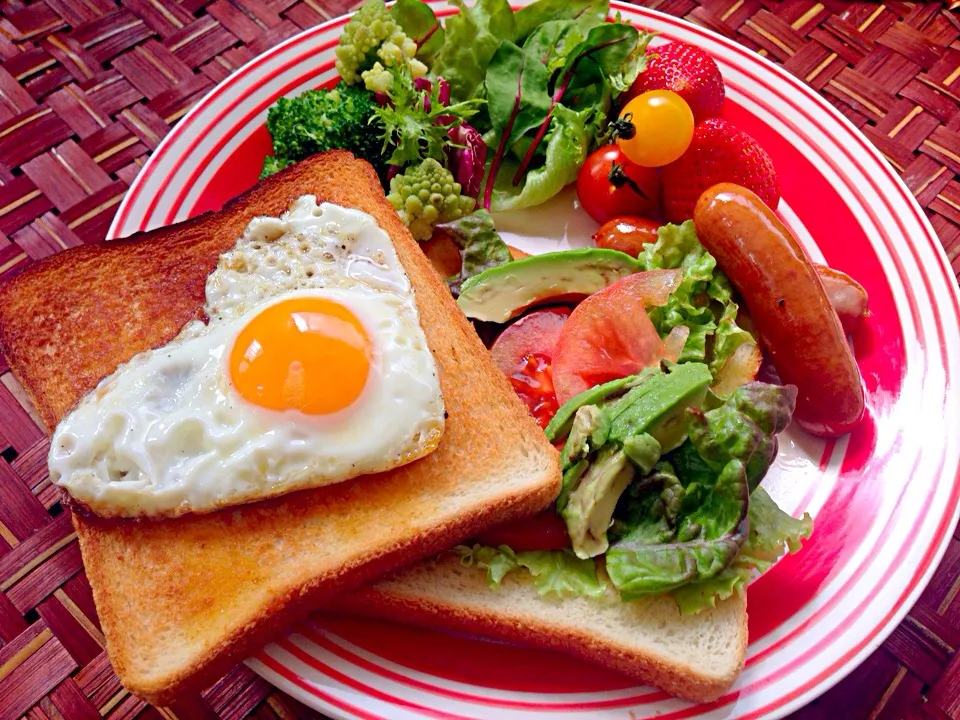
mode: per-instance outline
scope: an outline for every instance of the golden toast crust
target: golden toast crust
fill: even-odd
[[[167,703],[184,691],[198,689],[327,599],[401,565],[438,552],[491,525],[533,513],[547,506],[558,493],[560,480],[556,454],[514,394],[418,246],[385,199],[372,168],[345,151],[317,155],[270,178],[217,212],[125,240],[66,251],[43,261],[0,288],[0,348],[50,429],[96,383],[138,352],[164,344],[201,311],[206,277],[254,215],[277,215],[302,194],[371,213],[393,240],[416,293],[422,326],[437,361],[448,418],[444,439],[432,455],[393,471],[215,513],[160,521],[109,521],[75,514],[74,521],[111,658],[125,686],[154,703]]]

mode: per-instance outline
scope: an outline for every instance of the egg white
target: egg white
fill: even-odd
[[[436,447],[444,428],[444,409],[435,362],[421,328],[412,287],[388,236],[368,214],[325,203],[319,206],[311,195],[296,200],[281,218],[256,218],[232,250],[224,254],[207,280],[205,309],[209,323],[190,322],[171,344],[138,355],[99,384],[56,428],[49,457],[51,479],[96,514],[104,516],[173,516],[191,512],[198,513],[387,470],[425,455]],[[327,298],[348,307],[363,325],[374,346],[369,375],[360,397],[348,408],[327,416],[265,409],[243,399],[231,385],[228,361],[235,338],[251,318],[274,303],[301,297]]]

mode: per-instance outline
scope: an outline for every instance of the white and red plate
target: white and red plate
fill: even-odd
[[[750,51],[714,33],[654,11],[614,1],[614,10],[635,24],[704,48],[720,65],[727,88],[726,117],[759,140],[776,163],[783,190],[779,211],[813,255],[857,278],[869,292],[872,315],[853,341],[868,395],[868,417],[850,437],[828,444],[795,431],[787,434],[777,466],[764,483],[786,511],[815,515],[815,532],[799,553],[784,559],[749,589],[750,643],[745,670],[732,689],[713,704],[693,706],[619,676],[553,653],[384,623],[317,617],[247,661],[252,669],[306,703],[337,718],[657,718],[661,719],[781,717],[824,692],[868,656],[903,618],[933,574],[956,523],[960,504],[960,333],[960,304],[955,280],[937,238],[912,196],[880,154],[834,109],[799,80]],[[157,149],[125,197],[109,233],[112,238],[183,220],[221,204],[254,184],[270,144],[264,125],[267,107],[279,97],[335,82],[334,48],[346,18],[338,18],[286,41],[235,72],[186,115]],[[588,244],[592,226],[568,192],[532,222],[503,219],[512,241],[533,251]],[[536,236],[523,237],[525,227],[537,228]],[[451,9],[437,4],[440,16]]]

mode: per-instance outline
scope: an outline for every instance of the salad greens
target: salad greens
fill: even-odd
[[[716,266],[716,259],[699,243],[692,219],[679,225],[667,224],[658,229],[658,242],[646,246],[638,258],[646,270],[679,268],[684,271],[680,287],[672,293],[666,305],[650,310],[650,317],[661,336],[665,337],[673,328],[683,325],[691,331],[680,355],[680,362],[695,361],[701,362],[708,361],[712,372],[716,373],[741,343],[753,340],[752,336],[735,323],[739,307],[732,299],[732,288],[727,278]],[[712,352],[708,351],[708,339],[712,345]]]
[[[752,577],[767,570],[786,551],[794,552],[813,529],[809,515],[797,520],[782,512],[758,484],[775,458],[776,435],[788,424],[795,403],[796,389],[754,382],[743,386],[720,404],[703,396],[701,403],[683,408],[682,416],[689,439],[661,457],[661,443],[645,432],[618,443],[610,438],[611,419],[627,405],[643,404],[643,388],[668,374],[647,370],[639,376],[607,384],[605,391],[594,394],[595,405],[572,399],[577,408],[573,415],[562,407],[553,437],[568,435],[562,458],[567,499],[557,503],[566,518],[572,506],[571,484],[583,486],[584,478],[606,476],[607,504],[612,494],[615,508],[602,526],[612,539],[608,547],[593,543],[578,546],[578,524],[567,522],[575,545],[573,551],[538,551],[539,566],[545,565],[544,554],[557,556],[551,572],[565,576],[537,586],[543,594],[558,586],[568,595],[581,585],[590,561],[601,584],[617,592],[624,602],[669,591],[684,614],[698,612],[744,589]],[[495,588],[508,573],[529,567],[508,548],[476,547],[457,551],[487,570],[488,584]],[[633,466],[634,472],[627,484],[616,488],[608,480]],[[647,401],[648,415],[668,401],[662,398],[656,402]],[[591,586],[580,595],[596,596],[602,593]],[[671,373],[698,364],[674,366]],[[601,564],[584,557],[584,553],[603,560]]]
[[[461,193],[486,210],[501,211],[532,207],[549,199],[574,180],[590,149],[605,129],[613,102],[643,67],[649,35],[624,22],[606,22],[610,0],[539,0],[514,13],[507,0],[448,0],[460,11],[441,24],[431,7],[418,0],[400,0],[388,9],[384,0],[367,0],[345,26],[336,49],[337,69],[343,79],[340,91],[316,90],[290,100],[279,101],[267,123],[274,140],[274,156],[265,161],[264,176],[318,151],[337,148],[351,150],[375,164],[384,185],[396,174],[431,157],[453,173]],[[362,113],[336,106],[346,90],[364,106]],[[380,136],[382,147],[372,148],[367,126]],[[292,148],[284,139],[284,134],[302,137]],[[425,227],[419,227],[418,239],[427,237]]]

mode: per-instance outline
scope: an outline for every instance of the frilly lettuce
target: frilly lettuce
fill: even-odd
[[[651,309],[650,316],[661,336],[665,336],[675,327],[685,325],[691,330],[680,357],[680,362],[694,361],[707,362],[714,375],[741,343],[754,340],[748,332],[737,325],[736,320],[739,308],[732,298],[732,289],[728,279],[716,266],[716,259],[699,243],[692,219],[679,225],[667,224],[659,229],[657,242],[646,245],[638,258],[646,270],[682,268],[684,274],[681,283],[664,306]],[[709,350],[708,338],[713,338],[712,346]]]
[[[493,589],[499,588],[504,577],[510,572],[523,568],[532,576],[534,585],[541,595],[553,594],[559,597],[602,597],[606,591],[604,583],[598,578],[596,566],[593,560],[581,560],[569,551],[535,551],[515,552],[507,546],[493,547],[477,545],[469,546],[460,545],[454,549],[464,566],[474,565],[487,572],[487,585]]]
[[[669,592],[683,614],[694,614],[713,607],[735,594],[742,594],[753,579],[767,571],[785,552],[794,553],[800,549],[802,540],[812,535],[812,521],[808,513],[798,520],[782,511],[761,486],[751,493],[748,515],[750,530],[734,561],[720,573],[708,579],[689,583]],[[606,573],[599,572],[594,560],[581,560],[568,551],[537,551],[516,553],[506,546],[497,548],[475,545],[454,548],[462,564],[486,570],[487,584],[495,590],[506,575],[515,571],[527,571],[540,595],[599,598],[613,588]]]
[[[623,600],[632,600],[647,595],[661,593],[720,574],[733,562],[746,538],[748,527],[746,522],[749,493],[744,465],[738,460],[731,460],[718,475],[711,474],[683,486],[669,463],[660,463],[652,477],[664,479],[658,488],[640,494],[637,501],[642,507],[631,509],[638,523],[606,552],[606,571]]]
[[[671,594],[683,614],[692,614],[716,606],[717,602],[727,599],[735,593],[742,594],[751,580],[769,569],[784,552],[796,553],[800,548],[801,540],[809,537],[812,531],[812,521],[808,513],[797,520],[781,510],[762,487],[757,487],[751,494],[749,511],[750,531],[746,541],[732,564],[718,575],[708,580],[689,584],[674,590]]]

